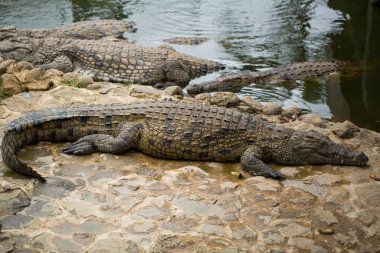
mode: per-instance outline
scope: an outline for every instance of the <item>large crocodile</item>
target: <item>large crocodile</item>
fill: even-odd
[[[134,22],[130,21],[118,20],[94,20],[92,21],[86,21],[78,22],[56,27],[49,29],[18,29],[13,26],[0,28],[0,41],[3,40],[21,36],[35,38],[42,38],[51,37],[71,39],[100,39],[106,37],[111,37],[122,38],[124,32],[134,32],[137,30]]]
[[[275,83],[294,80],[303,80],[323,76],[330,73],[335,72],[341,69],[341,65],[337,62],[321,61],[311,61],[307,62],[303,62],[285,65],[272,69],[260,72],[256,72],[248,71],[236,74],[230,74],[221,77],[215,80],[200,83],[196,84],[192,84],[187,87],[187,92],[190,94],[195,94],[218,91],[227,91],[238,92],[244,87],[254,83],[256,84]]]
[[[8,39],[8,43],[0,43],[0,55],[5,59],[14,59],[27,61],[42,69],[48,69],[52,68],[67,72],[75,71],[92,77],[97,81],[107,81],[133,83],[152,85],[159,83],[164,83],[168,85],[186,85],[190,80],[210,72],[216,71],[223,67],[222,64],[180,53],[170,49],[147,47],[120,41],[94,40],[80,40],[49,38],[43,39],[19,38]]]
[[[298,131],[271,124],[247,113],[243,113],[236,110],[204,104],[200,105],[178,102],[163,102],[145,101],[126,104],[95,105],[67,108],[48,109],[43,111],[35,112],[10,122],[6,128],[1,149],[3,160],[14,171],[30,176],[45,180],[40,174],[19,160],[16,155],[19,150],[26,145],[40,141],[76,141],[62,151],[68,154],[83,155],[95,152],[122,153],[130,149],[136,149],[155,157],[173,159],[204,160],[210,161],[229,162],[241,160],[242,168],[250,174],[283,179],[284,175],[268,167],[264,162],[270,161],[285,165],[322,164],[353,165],[365,165],[369,159],[364,153],[355,151],[333,142],[327,137],[315,131]]]

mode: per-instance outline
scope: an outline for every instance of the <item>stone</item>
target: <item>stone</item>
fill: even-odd
[[[275,244],[279,244],[285,241],[285,237],[278,232],[276,231],[268,230],[270,231],[265,231],[259,236],[262,237],[258,240],[261,241],[265,244],[270,245]]]
[[[260,113],[262,111],[263,107],[263,105],[251,97],[249,96],[244,96],[241,101],[241,104],[245,105],[251,108],[254,113]]]
[[[157,229],[157,225],[155,221],[149,220],[141,220],[133,222],[129,227],[128,225],[127,230],[133,233],[138,234],[148,234],[152,232]]]
[[[31,70],[27,72],[29,73],[27,73],[25,78],[25,82],[29,83],[30,82],[41,79],[45,73],[45,70],[38,68],[34,68]]]
[[[178,86],[170,86],[165,89],[162,94],[161,97],[174,97],[180,99],[184,96],[182,88]]]
[[[209,93],[199,93],[201,94],[197,94],[194,98],[195,100],[200,101],[207,103],[209,102],[209,101],[212,97],[213,96]]]
[[[109,237],[100,239],[95,242],[86,252],[93,253],[114,252],[120,252],[137,253],[144,252],[143,250],[139,248],[138,244],[130,240],[124,239],[122,238],[127,236],[120,236],[120,238],[111,238]]]
[[[0,64],[0,75],[2,75],[6,73],[7,72],[7,68],[12,64],[16,63],[16,61],[11,59],[3,61]]]
[[[306,192],[302,190],[291,187],[287,187],[283,193],[284,197],[290,202],[294,204],[309,204],[316,198],[310,193]]]
[[[291,237],[310,234],[311,230],[309,227],[304,227],[300,225],[294,221],[285,219],[281,220],[276,220],[270,223],[271,227],[280,232],[282,235],[290,237]]]
[[[72,240],[63,238],[58,236],[56,236],[52,238],[52,242],[57,248],[59,253],[60,252],[80,252],[82,248],[82,247],[72,242]]]
[[[305,249],[309,249],[314,245],[314,241],[310,239],[301,237],[292,237],[294,238],[290,238],[289,243],[291,245],[293,245],[298,248]]]
[[[310,124],[314,125],[314,126],[322,128],[326,128],[326,123],[322,120],[320,116],[316,114],[309,113],[309,114],[302,115],[300,118],[300,121]]]
[[[354,137],[356,133],[360,132],[360,128],[352,123],[352,122],[346,120],[342,123],[337,123],[332,127],[332,131],[333,133],[341,138],[350,138]]]
[[[95,240],[95,235],[87,233],[74,233],[73,236],[73,241],[78,244],[86,246],[94,242]]]
[[[213,105],[216,105],[229,108],[238,106],[240,104],[240,100],[238,96],[234,93],[230,92],[217,92],[209,99],[209,103]]]
[[[33,191],[33,195],[37,196],[41,195],[45,195],[54,198],[61,198],[68,195],[72,191],[76,188],[75,184],[72,182],[68,180],[56,178],[49,180],[44,184],[39,184],[35,187]]]
[[[287,122],[298,120],[302,113],[302,110],[300,108],[296,107],[290,107],[288,108],[283,110],[281,114],[280,119],[282,123]]]
[[[358,197],[359,201],[360,201],[367,206],[374,208],[376,207],[379,208],[380,206],[380,184],[376,183],[372,183],[356,186],[355,191]]]
[[[42,80],[38,81],[36,80],[29,83],[26,83],[25,86],[26,87],[28,91],[45,91],[51,89],[53,87],[53,83],[47,80]]]
[[[0,193],[0,216],[2,216],[10,214],[15,214],[21,211],[25,208],[30,205],[30,200],[26,194],[22,191],[19,189],[13,189],[15,190],[10,190]]]
[[[262,108],[262,113],[266,115],[277,115],[281,114],[282,110],[279,104],[272,102],[267,102],[269,103],[265,103]]]
[[[88,76],[79,76],[78,78],[78,82],[80,83],[82,87],[87,87],[89,85],[94,83],[94,82],[93,78],[92,78]]]
[[[235,190],[238,186],[239,185],[231,182],[224,182],[220,184],[221,189],[224,191],[228,191],[230,192]]]
[[[162,224],[162,228],[166,229],[167,230],[179,232],[186,232],[191,231],[196,227],[199,225],[199,219],[197,219],[189,217],[182,215],[178,215],[180,216],[172,216],[169,221],[165,222]]]
[[[358,218],[363,224],[367,226],[371,226],[373,224],[377,221],[376,211],[374,210],[365,210],[358,213]]]
[[[58,76],[61,77],[65,74],[63,72],[56,69],[49,69],[45,71],[43,78],[50,78]]]
[[[20,72],[21,71],[25,70],[29,70],[33,69],[33,65],[31,63],[24,61],[19,61],[21,62],[17,62],[14,66],[14,71]]]
[[[24,91],[23,90],[21,83],[14,75],[6,73],[1,76],[2,82],[2,93],[3,93],[9,96],[12,96],[20,93]]]
[[[12,240],[9,236],[5,236],[3,235],[1,236],[0,237],[0,252],[8,253],[9,252],[15,252],[14,249],[14,245],[13,247],[14,242]]]
[[[339,222],[337,218],[335,217],[333,213],[328,210],[325,210],[321,208],[317,208],[315,212],[315,215],[319,221],[320,222],[327,225],[336,224]]]
[[[252,108],[248,106],[240,106],[242,105],[238,106],[235,108],[244,113],[252,113],[254,112]]]
[[[9,215],[1,217],[0,221],[1,227],[1,229],[7,230],[14,229],[23,229],[25,226],[27,224],[33,220],[33,217],[28,216],[19,214],[15,214],[17,215]]]

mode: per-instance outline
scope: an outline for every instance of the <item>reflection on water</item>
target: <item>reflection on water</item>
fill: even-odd
[[[227,71],[236,71],[240,69],[261,70],[287,63],[309,60],[334,59],[347,61],[365,70],[351,75],[344,75],[340,79],[330,78],[326,81],[257,86],[246,87],[239,95],[250,95],[261,101],[276,101],[285,106],[299,106],[317,113],[324,117],[339,120],[350,120],[359,125],[380,131],[380,84],[380,77],[377,73],[380,69],[380,49],[377,45],[380,38],[380,26],[373,24],[380,24],[380,9],[368,5],[368,1],[320,0],[298,0],[280,1],[242,0],[237,2],[228,0],[195,0],[191,1],[165,0],[158,1],[140,0],[66,0],[58,2],[54,0],[16,1],[4,0],[0,2],[1,25],[15,25],[28,28],[49,27],[75,21],[102,18],[130,19],[137,23],[138,33],[125,35],[141,44],[158,46],[164,38],[176,36],[207,36],[211,41],[198,46],[173,46],[179,51],[210,59],[221,61],[227,65]]]

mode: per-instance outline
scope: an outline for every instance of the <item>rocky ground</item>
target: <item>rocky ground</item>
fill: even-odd
[[[59,149],[68,144],[42,143],[25,148],[20,154],[20,158],[26,161],[47,178],[47,183],[43,184],[33,179],[23,177],[8,170],[4,163],[0,163],[0,225],[0,252],[380,252],[380,157],[379,152],[380,134],[357,127],[350,122],[340,123],[327,122],[312,114],[300,115],[300,111],[295,108],[284,111],[275,104],[261,104],[249,98],[240,99],[230,93],[219,93],[213,96],[206,94],[198,95],[196,100],[184,97],[179,88],[170,88],[162,92],[149,87],[104,83],[94,83],[91,79],[52,70],[46,72],[36,69],[26,63],[0,62],[0,73],[2,77],[2,91],[11,97],[4,99],[0,108],[0,128],[26,112],[51,107],[90,103],[126,102],[139,99],[183,99],[199,103],[213,103],[253,113],[259,113],[270,121],[283,124],[296,129],[314,129],[327,135],[335,141],[365,152],[370,158],[369,167],[309,166],[283,167],[271,164],[290,178],[281,182],[261,177],[251,177],[244,173],[240,174],[238,164],[229,164],[183,161],[170,161],[152,158],[137,152],[129,152],[123,155],[97,154],[80,157],[62,154]],[[88,88],[75,88],[84,85]]]

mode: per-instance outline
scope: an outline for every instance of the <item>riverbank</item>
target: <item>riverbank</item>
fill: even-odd
[[[380,235],[380,147],[380,134],[366,129],[361,129],[350,123],[334,123],[326,121],[313,114],[299,115],[297,110],[289,113],[274,105],[264,105],[248,99],[240,100],[230,94],[220,94],[215,98],[205,94],[195,99],[184,97],[178,89],[170,89],[163,92],[152,88],[133,85],[98,83],[81,77],[55,72],[41,72],[29,66],[16,68],[16,64],[5,67],[6,74],[16,77],[20,89],[14,96],[4,99],[0,107],[0,138],[6,124],[27,112],[52,107],[97,103],[113,103],[152,99],[183,99],[199,103],[214,103],[254,113],[259,113],[270,121],[300,130],[313,129],[327,135],[335,141],[365,152],[369,158],[369,166],[364,168],[347,166],[306,166],[282,167],[271,164],[290,178],[281,182],[261,177],[251,177],[245,173],[239,174],[239,165],[206,162],[172,161],[152,158],[137,152],[130,152],[121,155],[95,154],[80,157],[62,154],[59,149],[68,144],[40,143],[26,148],[20,153],[20,157],[36,168],[42,174],[47,177],[47,183],[42,184],[33,179],[23,177],[10,171],[4,163],[0,162],[0,223],[2,227],[0,237],[0,252],[22,251],[31,252],[102,252],[106,251],[125,252],[303,252],[376,252],[380,250],[378,239]],[[45,84],[44,89],[38,90],[29,87],[41,87],[37,84]]]

